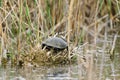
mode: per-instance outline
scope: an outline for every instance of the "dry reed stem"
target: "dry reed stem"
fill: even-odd
[[[107,36],[108,36],[107,32],[107,28],[105,26],[104,39],[104,43],[102,47],[104,47],[102,49],[103,53],[102,51],[102,57],[100,65],[99,78],[98,80],[101,80],[102,78],[103,71],[105,60],[105,52],[104,52],[107,46],[107,42],[106,44],[107,40]]]
[[[72,18],[73,8],[74,0],[71,0],[68,13],[68,28],[67,26],[68,35],[67,39],[68,45],[69,55],[68,56],[70,59],[70,52],[69,48],[70,44],[69,46],[70,40],[70,33],[72,25]]]
[[[2,37],[2,32],[3,34],[2,29],[2,24],[0,19],[0,37]],[[0,49],[1,53],[0,51],[1,54],[2,53],[2,44],[1,46],[1,51]],[[0,53],[0,65],[1,63],[1,55]]]
[[[19,20],[19,24],[20,24],[18,29],[19,35],[18,33],[17,44],[17,51],[19,55],[20,49],[20,44],[21,46],[20,40],[21,40],[20,36],[22,24],[21,25],[22,21],[22,15],[23,9],[22,0],[20,0],[20,3],[18,0],[19,4],[20,16]]]
[[[89,64],[88,67],[89,65],[88,70],[88,80],[93,80],[93,64],[94,66],[93,61],[93,55],[92,53],[89,57],[88,55],[89,60],[88,63]]]
[[[99,1],[97,1],[96,11],[95,14],[96,12],[95,17],[95,23],[96,23],[94,27],[94,34],[95,32],[94,37],[94,45],[96,51],[96,45],[97,41],[95,40],[97,40],[97,36],[98,30],[97,31],[98,23],[96,22],[97,20],[98,11],[99,5]]]
[[[0,19],[0,36],[2,36],[2,32],[3,28],[2,30],[2,24]]]
[[[112,55],[113,56],[116,44],[116,40],[117,40],[118,33],[116,33],[113,40],[112,47],[110,51],[110,55]]]

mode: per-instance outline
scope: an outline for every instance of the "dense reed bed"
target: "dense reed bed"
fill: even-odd
[[[36,63],[33,59],[32,54],[35,58],[35,54],[38,58],[38,54],[47,53],[41,49],[41,42],[47,38],[51,36],[56,36],[54,35],[62,36],[67,40],[69,49],[67,58],[70,58],[71,58],[71,54],[76,57],[74,57],[77,63],[77,64],[81,64],[81,62],[83,62],[88,59],[88,62],[84,63],[87,68],[88,72],[88,80],[94,80],[91,78],[93,78],[92,74],[94,63],[94,58],[98,56],[97,51],[106,51],[110,54],[110,58],[113,59],[114,53],[114,51],[118,51],[119,50],[114,48],[116,48],[116,43],[120,44],[118,39],[120,28],[120,1],[118,0],[0,0],[0,60],[1,64],[6,64],[10,62],[12,66],[12,64],[19,65],[25,63],[23,64],[31,63],[36,65]],[[104,59],[104,53],[102,53],[101,63],[101,65]],[[40,59],[39,61],[37,57],[36,59],[40,64]],[[45,57],[46,55],[42,58],[49,59]],[[101,73],[103,72],[100,72],[100,79],[101,77]],[[66,59],[66,56],[65,58],[62,60]]]

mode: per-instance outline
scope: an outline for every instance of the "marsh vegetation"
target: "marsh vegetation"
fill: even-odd
[[[26,80],[41,79],[45,80],[48,79],[63,79],[67,80],[71,79],[82,80],[120,80],[120,68],[119,70],[120,62],[120,49],[119,51],[120,45],[120,0],[0,0],[0,64],[1,68],[0,79],[4,79],[8,80],[20,75],[26,79]],[[53,50],[49,51],[42,49],[41,43],[48,38],[55,36],[64,38],[68,44],[68,51],[65,50],[58,53],[58,55],[53,55]],[[14,76],[8,75],[13,71]],[[49,74],[51,77],[51,73],[53,77],[48,78]],[[8,72],[5,70],[9,70],[8,74],[5,74]],[[66,67],[60,67],[64,65]],[[22,67],[19,70],[18,67]],[[36,71],[36,75],[32,75],[35,73]],[[15,75],[17,72],[19,75]],[[27,78],[31,76],[31,79]],[[58,72],[53,73],[58,70]],[[37,74],[37,78],[35,78]],[[30,75],[29,70],[31,73]],[[25,69],[25,74],[24,72]]]

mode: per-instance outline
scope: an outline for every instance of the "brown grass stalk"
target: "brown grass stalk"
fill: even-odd
[[[73,10],[73,8],[74,0],[71,0],[70,3],[68,14],[68,24],[67,29],[68,35],[67,40],[68,44],[68,48],[69,50],[70,37],[71,33],[70,35],[72,24],[71,25],[72,21],[73,14],[72,16]],[[70,49],[69,51],[69,59],[70,57]]]

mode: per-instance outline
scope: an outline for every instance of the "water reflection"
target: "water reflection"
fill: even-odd
[[[79,80],[78,77],[78,72],[77,74],[78,70],[77,72],[78,68],[77,70],[78,67],[76,66],[72,66],[66,65],[68,66],[60,66],[54,67],[56,66],[52,67],[48,67],[32,68],[30,67],[22,69],[14,68],[9,68],[3,69],[5,68],[0,68],[0,80]],[[71,71],[74,72],[76,73],[71,73]]]
[[[102,65],[100,61],[101,61],[102,57],[101,59],[101,54],[99,54],[97,58],[97,61],[94,61],[94,63],[93,68],[91,73],[89,67],[89,66],[87,68],[84,67],[87,63],[85,64],[73,65],[57,66],[48,67],[42,66],[38,68],[33,67],[19,68],[10,68],[8,65],[7,68],[2,68],[1,66],[0,71],[0,80],[89,80],[89,78],[87,77],[91,76],[92,78],[92,80],[119,80],[120,78],[120,55],[114,56],[116,57],[114,61],[111,61],[109,56],[110,56],[109,54],[105,55],[105,59],[103,65]],[[100,73],[101,67],[102,69],[102,73]],[[88,59],[88,62],[90,61],[89,57]],[[88,64],[89,65],[89,62]],[[90,75],[91,74],[93,75]]]

